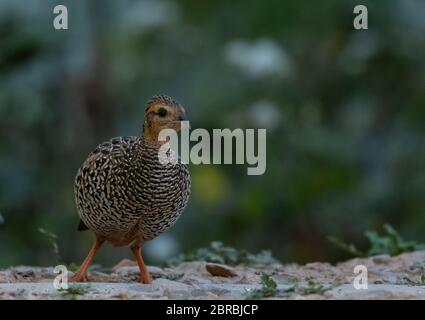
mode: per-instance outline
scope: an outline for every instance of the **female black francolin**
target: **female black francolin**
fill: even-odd
[[[142,244],[154,238],[172,226],[180,216],[189,199],[191,182],[187,166],[179,161],[175,163],[162,164],[158,156],[160,148],[164,142],[158,140],[158,135],[162,129],[173,129],[177,131],[181,129],[182,121],[187,120],[184,108],[178,103],[169,97],[161,95],[152,97],[147,103],[141,137],[120,137],[114,138],[101,144],[91,153],[78,171],[75,181],[75,198],[80,220],[79,230],[91,230],[95,235],[96,239],[86,258],[70,281],[77,282],[88,281],[87,271],[97,251],[106,240],[115,246],[130,246],[140,270],[140,283],[150,283],[152,279],[144,263],[141,253]]]

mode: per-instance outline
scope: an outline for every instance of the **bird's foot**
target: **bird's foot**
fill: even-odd
[[[87,274],[87,273],[82,274],[76,273],[74,276],[68,279],[68,282],[88,282],[89,280]]]
[[[144,284],[151,284],[152,282],[152,277],[149,275],[142,275],[140,278],[139,283]]]

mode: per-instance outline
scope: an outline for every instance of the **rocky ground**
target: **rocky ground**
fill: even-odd
[[[356,258],[334,266],[327,263],[311,263],[303,266],[295,264],[273,264],[262,266],[232,266],[196,261],[182,263],[172,268],[149,267],[154,280],[150,285],[137,284],[138,270],[133,261],[123,260],[111,270],[93,269],[90,274],[91,283],[72,284],[68,290],[57,291],[52,285],[55,275],[52,268],[41,268],[24,266],[14,267],[0,271],[0,299],[245,299],[256,298],[279,299],[425,299],[425,250],[411,253],[406,253],[396,257],[390,257],[385,255],[368,258]],[[356,290],[353,285],[355,265],[366,265],[368,272],[368,290]]]

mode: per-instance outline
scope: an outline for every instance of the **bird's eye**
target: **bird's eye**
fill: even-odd
[[[160,108],[158,111],[158,115],[161,117],[165,117],[167,114],[167,110],[163,108]]]

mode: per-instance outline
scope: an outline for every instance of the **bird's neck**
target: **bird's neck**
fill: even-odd
[[[162,143],[161,144],[157,141],[149,138],[142,135],[140,138],[139,150],[138,151],[139,154],[145,154],[145,153],[149,155],[156,154],[158,153]]]
[[[170,163],[175,163],[174,161],[178,162],[178,154],[169,147],[165,149],[161,150],[161,148],[166,142],[162,142],[154,141],[147,139],[143,136],[141,136],[136,158],[137,162],[146,163],[146,161],[153,164],[153,163],[158,164],[158,163],[162,164],[172,162]]]
[[[152,126],[148,124],[144,124],[142,131],[141,139],[153,147],[161,148],[159,147],[164,144],[167,141],[159,141],[158,137],[160,132],[160,128]]]

